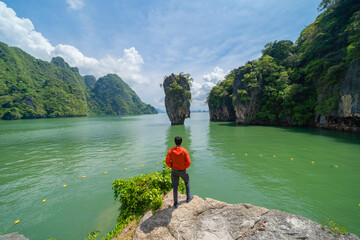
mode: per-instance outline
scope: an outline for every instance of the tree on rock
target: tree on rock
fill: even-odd
[[[179,75],[172,74],[169,76],[165,76],[163,84],[165,95],[165,105],[167,114],[170,120],[172,125],[180,125],[184,124],[185,118],[190,118],[190,108],[191,96],[190,87],[193,80],[189,74],[180,73]]]

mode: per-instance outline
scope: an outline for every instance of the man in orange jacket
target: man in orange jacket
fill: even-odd
[[[191,163],[190,157],[188,152],[185,148],[181,147],[182,139],[180,136],[175,137],[175,144],[177,145],[169,150],[166,159],[166,165],[172,169],[171,177],[173,188],[174,207],[177,208],[178,206],[178,193],[179,177],[181,177],[185,183],[187,199],[186,200],[187,203],[193,199],[193,195],[190,194],[190,182],[189,175],[186,170],[190,165]]]

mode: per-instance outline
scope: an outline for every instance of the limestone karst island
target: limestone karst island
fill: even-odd
[[[262,0],[224,1],[133,1],[117,0],[99,1],[77,0],[49,1],[20,1],[0,0],[0,240],[119,240],[162,239],[245,240],[330,239],[357,240],[360,235],[360,43],[360,0],[271,1]],[[178,195],[175,190],[179,176]]]

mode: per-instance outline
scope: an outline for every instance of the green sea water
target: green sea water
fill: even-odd
[[[231,203],[247,203],[272,209],[277,209],[304,216],[319,222],[330,218],[351,232],[360,235],[360,135],[315,129],[252,126],[237,126],[232,123],[210,122],[208,113],[192,113],[191,118],[186,120],[184,126],[171,126],[166,114],[119,117],[98,117],[0,121],[0,232],[5,233],[18,232],[33,240],[55,238],[59,240],[85,239],[90,231],[99,230],[103,236],[115,225],[118,214],[118,204],[114,202],[111,182],[118,178],[125,178],[162,169],[161,161],[165,158],[168,149],[174,145],[173,138],[177,135],[183,136],[183,147],[188,148],[192,161],[189,171],[192,193],[204,198],[208,197]],[[12,224],[17,220],[21,220],[17,225]]]

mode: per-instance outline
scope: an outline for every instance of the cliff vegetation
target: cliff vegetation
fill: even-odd
[[[231,71],[222,82],[218,83],[211,91],[207,100],[209,107],[211,121],[235,121],[239,124],[256,124],[302,126],[315,126],[345,130],[356,131],[360,130],[360,29],[360,2],[355,0],[325,0],[319,5],[319,10],[323,11],[314,22],[304,29],[295,43],[288,40],[274,41],[265,45],[260,58],[246,63],[245,65]]]
[[[71,67],[60,57],[55,57],[49,62],[43,61],[35,58],[18,48],[13,47],[9,47],[5,44],[0,42],[0,119],[19,119],[42,118],[68,117],[107,114],[134,114],[157,113],[156,109],[149,105],[143,103],[136,94],[121,78],[114,74],[108,75],[100,78],[97,82],[95,76],[86,76],[82,77],[76,67]]]
[[[164,87],[165,97],[165,105],[167,114],[170,120],[172,125],[180,125],[184,124],[185,119],[190,117],[190,108],[191,96],[190,87],[193,80],[189,74],[181,73],[177,75],[173,74],[164,77],[164,81],[162,85]]]

